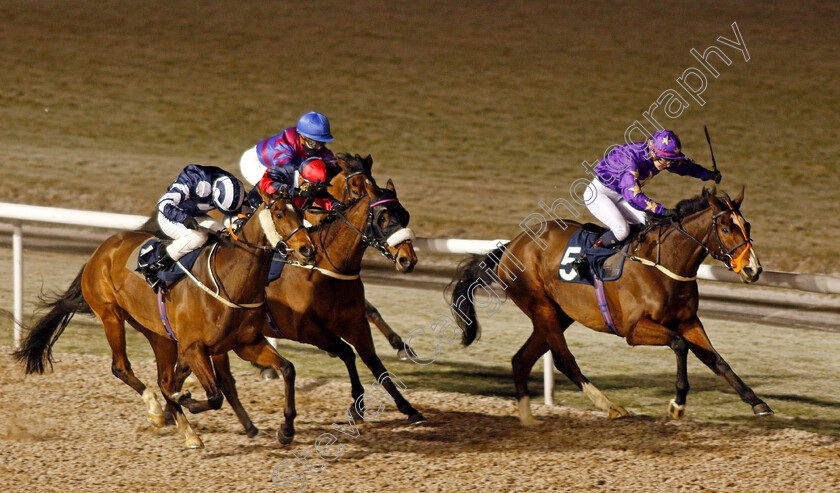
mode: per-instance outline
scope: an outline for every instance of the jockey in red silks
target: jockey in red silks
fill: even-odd
[[[307,158],[318,157],[324,160],[329,167],[334,159],[333,153],[326,147],[326,143],[334,139],[331,134],[329,121],[323,114],[316,112],[310,112],[301,116],[296,126],[285,129],[283,133],[262,141],[252,148],[244,152],[240,161],[240,169],[247,182],[254,185],[263,178],[267,170],[280,166],[291,165],[298,166]],[[329,172],[335,171],[328,167]]]
[[[318,185],[327,185],[327,165],[321,158],[313,157],[305,160],[298,166],[287,164],[274,167],[268,170],[258,184],[258,188],[269,193],[275,193],[284,188],[298,208],[307,208],[314,205],[330,211],[340,202],[331,196],[324,187]],[[253,192],[249,199],[254,197]]]

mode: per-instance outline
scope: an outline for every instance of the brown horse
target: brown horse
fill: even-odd
[[[156,357],[159,384],[167,406],[184,438],[186,448],[200,448],[204,446],[190,426],[181,408],[184,404],[193,413],[220,408],[224,394],[235,391],[229,370],[218,364],[211,364],[211,357],[233,350],[243,359],[274,367],[286,375],[286,394],[285,423],[277,433],[282,442],[289,443],[294,435],[294,368],[269,345],[258,329],[266,315],[264,287],[274,250],[285,247],[302,263],[312,262],[316,248],[302,224],[302,217],[286,193],[270,196],[263,194],[264,203],[246,219],[235,240],[226,239],[201,252],[191,273],[202,285],[184,279],[166,290],[167,314],[175,340],[169,336],[159,313],[156,296],[143,279],[131,271],[127,264],[132,253],[150,237],[148,233],[136,231],[119,233],[109,238],[97,249],[64,295],[52,304],[52,310],[37,322],[13,356],[26,364],[26,373],[42,373],[51,359],[52,346],[76,311],[92,310],[102,323],[113,354],[112,372],[141,395],[149,410],[149,419],[158,426],[164,426],[163,412],[154,394],[133,373],[125,351],[125,321],[148,338]],[[207,401],[195,401],[187,394],[179,394],[175,387],[174,369],[177,359],[194,370],[206,393]],[[215,295],[206,285],[217,286]]]
[[[263,322],[258,326],[266,336],[288,339],[314,345],[341,358],[348,370],[354,404],[350,409],[356,419],[364,419],[363,387],[356,368],[353,347],[394,401],[400,411],[407,415],[410,422],[423,421],[423,417],[400,393],[375,351],[370,326],[365,316],[366,306],[363,284],[359,278],[362,257],[367,246],[372,245],[398,265],[413,267],[416,258],[406,225],[409,218],[396,199],[395,187],[389,179],[386,189],[380,189],[371,175],[372,159],[364,157],[339,154],[339,163],[345,176],[344,192],[340,196],[350,201],[346,211],[310,229],[310,234],[319,249],[313,270],[292,265],[286,266],[281,278],[271,283],[266,289],[269,309],[279,333]],[[234,393],[227,398],[246,430],[256,429]],[[189,369],[181,368],[177,374],[185,378]]]
[[[683,220],[663,220],[653,223],[630,244],[630,251],[656,268],[641,262],[627,262],[619,280],[604,283],[607,299],[617,331],[631,345],[669,346],[677,355],[676,398],[669,404],[669,414],[676,419],[683,416],[689,386],[686,369],[687,351],[691,350],[702,362],[728,382],[757,415],[773,414],[771,410],[733,371],[712,346],[697,315],[698,289],[695,278],[699,265],[708,254],[736,271],[744,283],[757,281],[761,268],[749,238],[749,225],[740,213],[743,191],[734,201],[705,190],[700,196],[680,202],[677,207]],[[513,358],[513,376],[518,399],[520,420],[525,426],[537,423],[531,414],[527,380],[533,365],[542,354],[551,349],[556,368],[577,385],[597,407],[615,417],[629,414],[623,408],[610,402],[581,372],[565,341],[564,331],[574,320],[598,332],[610,332],[598,307],[592,286],[558,281],[558,271],[567,241],[581,225],[569,220],[566,228],[551,223],[542,238],[548,245],[546,250],[523,234],[490,253],[467,260],[458,271],[452,296],[455,317],[463,331],[462,343],[466,346],[475,341],[479,331],[473,297],[474,289],[488,285],[495,279],[515,303],[533,321],[533,333]]]

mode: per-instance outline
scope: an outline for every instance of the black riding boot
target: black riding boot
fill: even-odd
[[[157,273],[170,267],[175,261],[169,255],[166,249],[162,249],[162,254],[154,263],[150,264],[144,272],[145,278],[154,291],[157,292],[159,288],[163,283],[161,279],[157,277]]]
[[[588,276],[588,267],[589,263],[586,256],[583,252],[580,256],[571,263],[571,266],[575,271],[581,279],[583,279]],[[602,238],[598,238],[593,244],[591,248],[605,248]]]

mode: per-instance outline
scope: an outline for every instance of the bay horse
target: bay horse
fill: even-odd
[[[129,256],[152,235],[141,231],[122,232],[107,238],[93,254],[64,295],[49,304],[51,310],[30,329],[14,357],[25,364],[25,373],[43,373],[47,364],[52,365],[52,347],[76,311],[92,311],[100,319],[113,354],[112,373],[141,395],[148,408],[148,418],[157,426],[165,426],[164,414],[154,394],[133,373],[125,348],[125,321],[149,339],[156,358],[159,385],[167,406],[185,440],[186,448],[203,448],[203,443],[192,429],[181,407],[185,406],[194,413],[220,408],[223,398],[222,393],[233,391],[233,382],[225,368],[211,364],[211,357],[233,350],[244,359],[276,368],[286,376],[284,423],[277,435],[286,444],[294,437],[294,368],[269,345],[257,328],[266,315],[264,286],[274,251],[284,248],[305,265],[313,260],[316,248],[302,224],[302,216],[284,191],[271,196],[261,192],[264,203],[246,219],[235,240],[222,235],[219,242],[201,252],[191,273],[202,285],[184,279],[165,290],[167,317],[171,327],[171,334],[162,322],[157,297],[143,278],[130,270]],[[178,359],[193,369],[207,396],[206,401],[197,401],[175,389],[174,367]],[[217,286],[215,295],[206,285]]]
[[[750,226],[740,211],[744,190],[734,200],[704,189],[701,195],[677,204],[680,220],[663,219],[653,222],[631,242],[630,249],[642,262],[626,262],[622,276],[618,280],[603,283],[617,333],[630,345],[668,346],[675,352],[677,363],[676,396],[669,404],[668,412],[675,420],[683,417],[689,386],[686,365],[689,349],[715,373],[727,381],[758,416],[772,414],[772,410],[739,378],[712,345],[697,314],[699,300],[696,273],[701,262],[710,255],[738,273],[741,281],[747,284],[756,281],[762,270],[750,239]],[[537,424],[531,412],[527,381],[533,365],[542,354],[551,349],[555,366],[592,400],[596,408],[608,412],[611,418],[627,415],[625,408],[613,403],[583,375],[566,343],[564,332],[574,320],[598,332],[611,332],[598,307],[595,291],[592,286],[558,280],[558,271],[567,242],[581,224],[564,220],[566,228],[551,222],[541,239],[549,246],[544,249],[523,233],[505,245],[485,255],[476,256],[463,262],[454,280],[451,298],[454,317],[461,328],[463,346],[469,346],[480,334],[472,292],[479,286],[488,286],[495,279],[519,308],[533,321],[533,333],[513,358],[512,365],[520,422],[527,426]]]
[[[263,321],[257,327],[265,336],[292,340],[313,345],[339,357],[346,365],[351,382],[352,404],[349,411],[356,419],[363,420],[362,404],[357,404],[365,393],[356,366],[353,348],[394,401],[398,409],[413,423],[426,419],[401,394],[376,353],[366,312],[364,286],[359,277],[362,257],[369,244],[396,263],[413,267],[416,258],[411,241],[413,234],[407,229],[408,215],[398,202],[393,182],[389,180],[385,189],[379,189],[371,174],[372,158],[339,154],[338,161],[344,174],[345,185],[342,197],[349,204],[344,212],[335,214],[309,230],[315,244],[319,247],[313,269],[300,268],[293,265],[285,266],[282,277],[265,287],[268,306],[275,328]],[[233,391],[227,398],[246,431],[256,429]],[[180,383],[189,374],[189,368],[178,368]]]

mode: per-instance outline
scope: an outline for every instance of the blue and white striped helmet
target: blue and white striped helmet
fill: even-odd
[[[238,213],[241,208],[244,198],[244,188],[241,182],[236,178],[227,176],[223,176],[216,179],[213,183],[213,199],[214,203],[219,210],[226,214]]]

